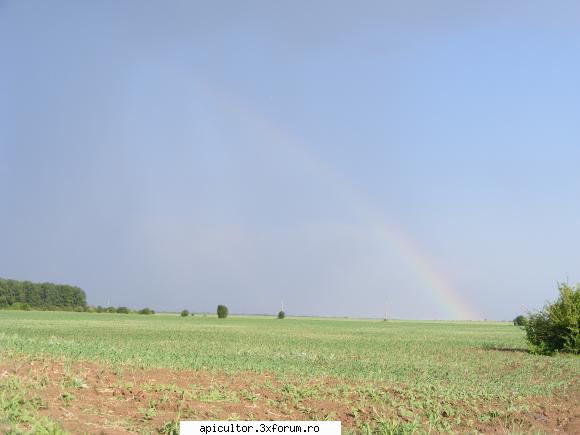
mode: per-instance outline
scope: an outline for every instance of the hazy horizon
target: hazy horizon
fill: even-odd
[[[283,304],[288,315],[359,317],[411,319],[511,319],[526,309],[537,309],[557,296],[556,282],[579,282],[580,258],[580,3],[459,1],[268,2],[6,1],[0,1],[0,196],[4,208],[0,216],[0,278],[73,284],[85,289],[90,304],[214,312],[216,304],[226,304],[231,312],[276,313]]]

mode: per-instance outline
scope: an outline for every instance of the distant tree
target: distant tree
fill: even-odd
[[[278,315],[278,319],[284,319],[285,317],[285,313],[282,309],[281,311],[279,311]]]
[[[519,315],[515,318],[514,318],[513,322],[515,326],[524,326],[526,321],[526,319],[524,315]]]
[[[117,311],[116,307],[110,306],[106,308],[106,312],[111,313],[116,313]]]
[[[185,317],[189,316],[189,311],[186,309],[185,309],[181,311],[180,315],[181,317]]]
[[[528,315],[525,321],[524,327],[531,352],[539,354],[551,355],[557,352],[563,352],[575,354],[580,354],[580,284],[571,287],[567,283],[558,285],[559,297],[555,302],[546,304],[542,310]]]
[[[116,310],[117,313],[128,314],[129,314],[130,311],[129,310],[127,307],[118,307]]]
[[[192,311],[190,315],[192,316],[195,316],[195,313],[193,312]]]
[[[144,308],[140,310],[139,309],[138,314],[148,315],[153,314],[153,310],[152,310],[148,308]]]
[[[228,310],[227,306],[223,305],[218,305],[217,310],[217,314],[218,318],[223,319],[227,318],[228,314]]]

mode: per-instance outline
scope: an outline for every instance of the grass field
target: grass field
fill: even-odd
[[[57,433],[61,428],[73,432],[122,433],[127,431],[173,433],[178,419],[301,419],[341,419],[345,433],[512,432],[531,432],[573,431],[578,429],[578,413],[580,358],[572,356],[543,357],[527,354],[522,330],[508,323],[482,322],[426,322],[288,318],[284,320],[262,317],[231,317],[225,320],[200,316],[182,318],[176,315],[139,315],[0,311],[0,430]]]

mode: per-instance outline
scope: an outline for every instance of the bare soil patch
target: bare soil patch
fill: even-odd
[[[163,369],[142,369],[126,366],[116,367],[89,362],[69,362],[53,359],[23,357],[0,363],[0,377],[12,376],[21,380],[31,398],[38,398],[42,403],[39,413],[59,422],[63,428],[73,433],[118,434],[127,433],[171,433],[178,420],[341,420],[344,428],[357,432],[362,423],[391,419],[410,423],[420,411],[409,405],[409,412],[402,412],[400,407],[390,406],[386,398],[402,401],[401,386],[357,383],[328,378],[305,381],[298,379],[281,379],[272,374],[240,373],[234,375],[200,371],[183,371]],[[487,422],[475,419],[473,424],[467,425],[468,418],[452,427],[459,432],[503,433],[517,430],[547,432],[580,433],[580,395],[577,388],[570,388],[568,392],[548,397],[535,397],[525,401],[529,410],[512,415],[509,422],[499,419],[491,419]],[[454,406],[465,415],[475,414],[473,408],[457,402]],[[378,400],[369,401],[366,392],[371,387],[382,394]],[[483,404],[478,412],[495,409],[503,404]]]

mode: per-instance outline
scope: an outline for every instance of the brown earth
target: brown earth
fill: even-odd
[[[21,380],[31,398],[38,398],[42,403],[38,413],[55,421],[72,433],[119,434],[132,432],[145,433],[170,433],[171,426],[180,420],[340,420],[344,428],[357,429],[363,421],[373,422],[384,418],[407,422],[413,421],[415,412],[409,404],[407,413],[376,401],[364,400],[365,392],[370,386],[393,400],[403,400],[400,396],[401,388],[386,385],[357,383],[327,378],[306,381],[282,379],[270,374],[240,373],[234,375],[199,371],[182,371],[163,369],[140,369],[126,366],[116,367],[88,362],[71,363],[53,359],[18,358],[0,363],[0,378],[15,377]],[[525,399],[529,411],[511,414],[509,424],[498,419],[485,423],[476,420],[469,426],[452,424],[453,429],[462,432],[503,433],[517,431],[580,433],[580,394],[578,388],[572,388],[565,394]],[[479,411],[497,409],[503,405],[487,403]],[[473,408],[466,405],[464,415],[473,414]],[[463,404],[457,403],[455,407],[462,408]]]

